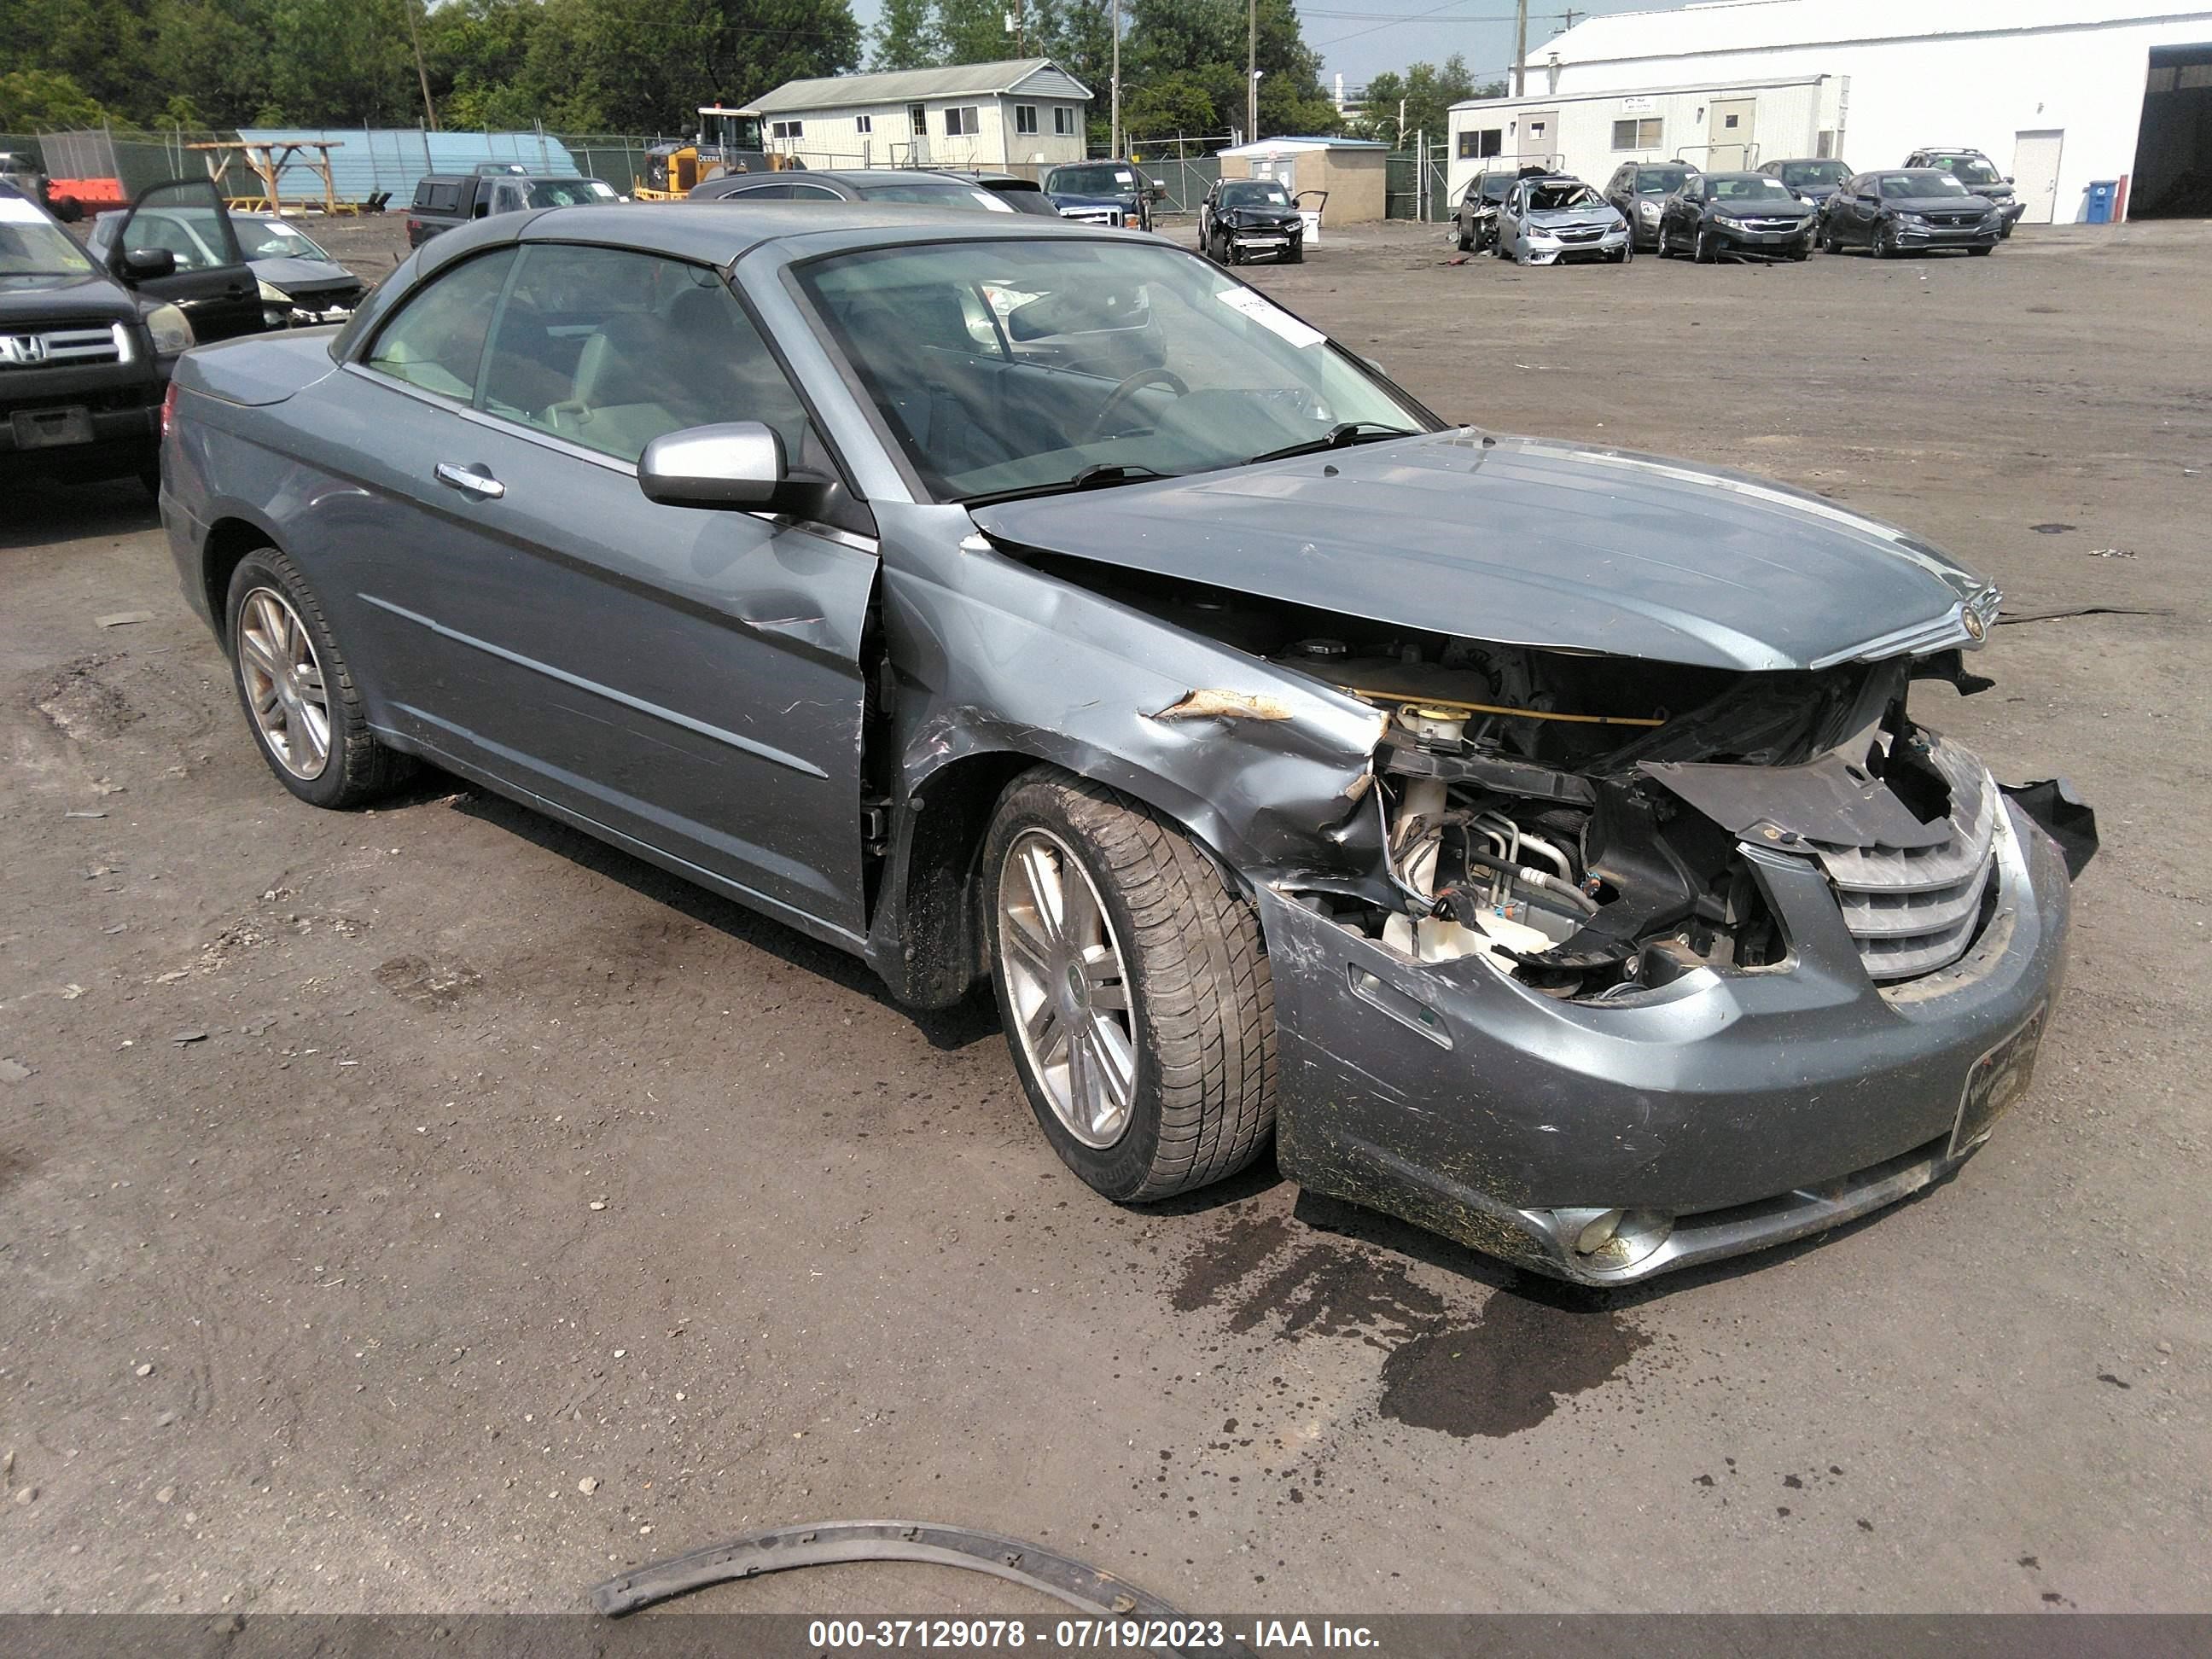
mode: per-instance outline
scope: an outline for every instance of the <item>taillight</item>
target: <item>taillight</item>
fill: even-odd
[[[173,379],[167,383],[161,408],[160,421],[161,438],[165,441],[170,435],[179,395],[179,388]]]

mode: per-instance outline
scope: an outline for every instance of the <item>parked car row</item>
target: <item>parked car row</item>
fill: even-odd
[[[1833,158],[1796,158],[1768,161],[1755,170],[1708,173],[1685,161],[1623,163],[1599,192],[1570,176],[1533,167],[1487,172],[1469,181],[1455,207],[1453,229],[1462,252],[1486,250],[1517,263],[1545,264],[1583,258],[1626,263],[1637,251],[1686,256],[1702,263],[1731,256],[1802,260],[1817,246],[1831,252],[1863,246],[1878,258],[1929,249],[1955,248],[1985,255],[2009,234],[2024,210],[2011,185],[1979,151],[1942,147],[1917,151],[1899,169],[1859,174]]]

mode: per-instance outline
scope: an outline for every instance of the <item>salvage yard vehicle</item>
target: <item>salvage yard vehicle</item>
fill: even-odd
[[[1776,179],[1795,196],[1819,212],[1836,191],[1851,176],[1851,171],[1843,161],[1826,158],[1799,158],[1773,161],[1762,164],[1757,171]]]
[[[1659,244],[1658,231],[1664,198],[1680,189],[1685,182],[1700,171],[1690,163],[1678,161],[1663,163],[1626,163],[1618,169],[1603,191],[1607,199],[1630,225],[1635,249],[1640,252],[1656,251]]]
[[[1759,173],[1725,173],[1696,175],[1665,199],[1660,221],[1657,251],[1662,259],[1678,252],[1690,253],[1698,264],[1711,263],[1724,255],[1806,259],[1814,247],[1818,216],[1812,207],[1774,178]]]
[[[127,230],[104,255],[88,252],[36,199],[0,179],[0,481],[37,477],[75,482],[133,475],[157,491],[161,410],[173,362],[198,337],[220,338],[261,326],[250,272],[237,252],[222,204],[207,181],[155,185],[120,219]],[[174,223],[194,224],[206,256],[187,267],[143,228]]]
[[[432,237],[462,224],[498,214],[555,207],[614,204],[624,198],[605,181],[574,175],[532,175],[508,163],[481,163],[468,174],[427,175],[419,180],[404,222],[410,247],[418,247]]]
[[[1200,248],[1218,264],[1237,264],[1261,256],[1284,263],[1301,263],[1304,257],[1305,221],[1286,186],[1275,179],[1217,179],[1203,199],[1199,212]]]
[[[1545,1273],[1608,1285],[1826,1230],[1949,1176],[2027,1085],[2065,958],[2069,873],[2094,848],[2094,817],[2059,781],[2006,788],[1923,705],[1987,686],[1964,665],[1996,619],[1996,590],[1923,540],[1782,485],[1635,453],[1448,426],[1366,362],[1214,265],[1162,241],[1032,217],[720,204],[656,213],[583,209],[492,220],[440,239],[401,265],[335,335],[278,334],[188,355],[165,448],[164,524],[190,602],[219,632],[252,735],[283,787],[325,808],[369,804],[421,757],[862,957],[910,1006],[946,1007],[989,980],[1030,1107],[1060,1158],[1109,1200],[1156,1200],[1231,1175],[1273,1140],[1285,1174]]]
[[[1012,214],[1019,210],[1006,194],[955,174],[908,168],[834,170],[813,169],[781,174],[730,174],[698,185],[688,199],[694,202],[738,200],[756,204],[799,202],[823,205],[868,202]]]
[[[1127,161],[1110,159],[1065,164],[1046,169],[1041,180],[1043,188],[1062,208],[1086,205],[1102,201],[1113,203],[1121,209],[1122,228],[1152,230],[1154,205],[1165,199],[1165,187]]]
[[[1572,260],[1595,259],[1626,264],[1634,253],[1629,223],[1619,210],[1578,179],[1561,174],[1522,178],[1510,188],[1497,213],[1492,252],[1516,264],[1548,265]]]
[[[266,327],[313,326],[346,320],[358,302],[366,285],[308,237],[278,215],[234,213],[228,218],[257,283]],[[188,217],[163,214],[158,225],[157,245],[181,250],[180,264],[215,263],[216,253]],[[126,216],[119,211],[100,214],[87,238],[88,249],[104,259],[112,250]],[[139,219],[141,241],[157,235],[155,215]]]
[[[1973,194],[1948,171],[1920,169],[1865,173],[1846,181],[1829,199],[1820,217],[1820,242],[1826,252],[1837,252],[1847,246],[1865,246],[1877,259],[1926,249],[1964,247],[1970,254],[1987,256],[2003,237],[2001,210],[1989,198]]]
[[[2002,173],[1992,161],[1980,150],[1954,146],[1923,147],[1906,157],[1900,165],[1905,169],[1936,169],[1949,173],[1972,193],[1993,202],[2002,218],[2002,238],[2008,238],[2026,211],[2027,203],[2018,198],[2014,179]]]

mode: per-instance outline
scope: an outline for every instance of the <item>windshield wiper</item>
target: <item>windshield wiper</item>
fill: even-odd
[[[1069,493],[1179,476],[1139,464],[1099,463],[1085,466],[1067,479],[1052,483],[1020,487],[962,498],[963,505],[974,507],[1061,493]]]
[[[1259,453],[1248,459],[1247,465],[1339,448],[1365,441],[1375,441],[1398,436],[1418,435],[1414,429],[1397,428],[1373,421],[1346,422],[1334,427],[1323,436]]]

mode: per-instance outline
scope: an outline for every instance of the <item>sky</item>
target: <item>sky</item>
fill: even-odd
[[[1297,0],[1305,40],[1324,57],[1324,86],[1341,72],[1347,89],[1359,88],[1380,70],[1401,70],[1416,60],[1440,63],[1455,52],[1463,54],[1478,81],[1503,77],[1513,58],[1514,0]],[[1531,0],[1528,46],[1532,61],[1540,61],[1539,46],[1565,27],[1566,0]],[[1578,0],[1577,16],[1664,8],[1671,0]],[[880,0],[854,0],[854,11],[866,30],[873,27]]]

